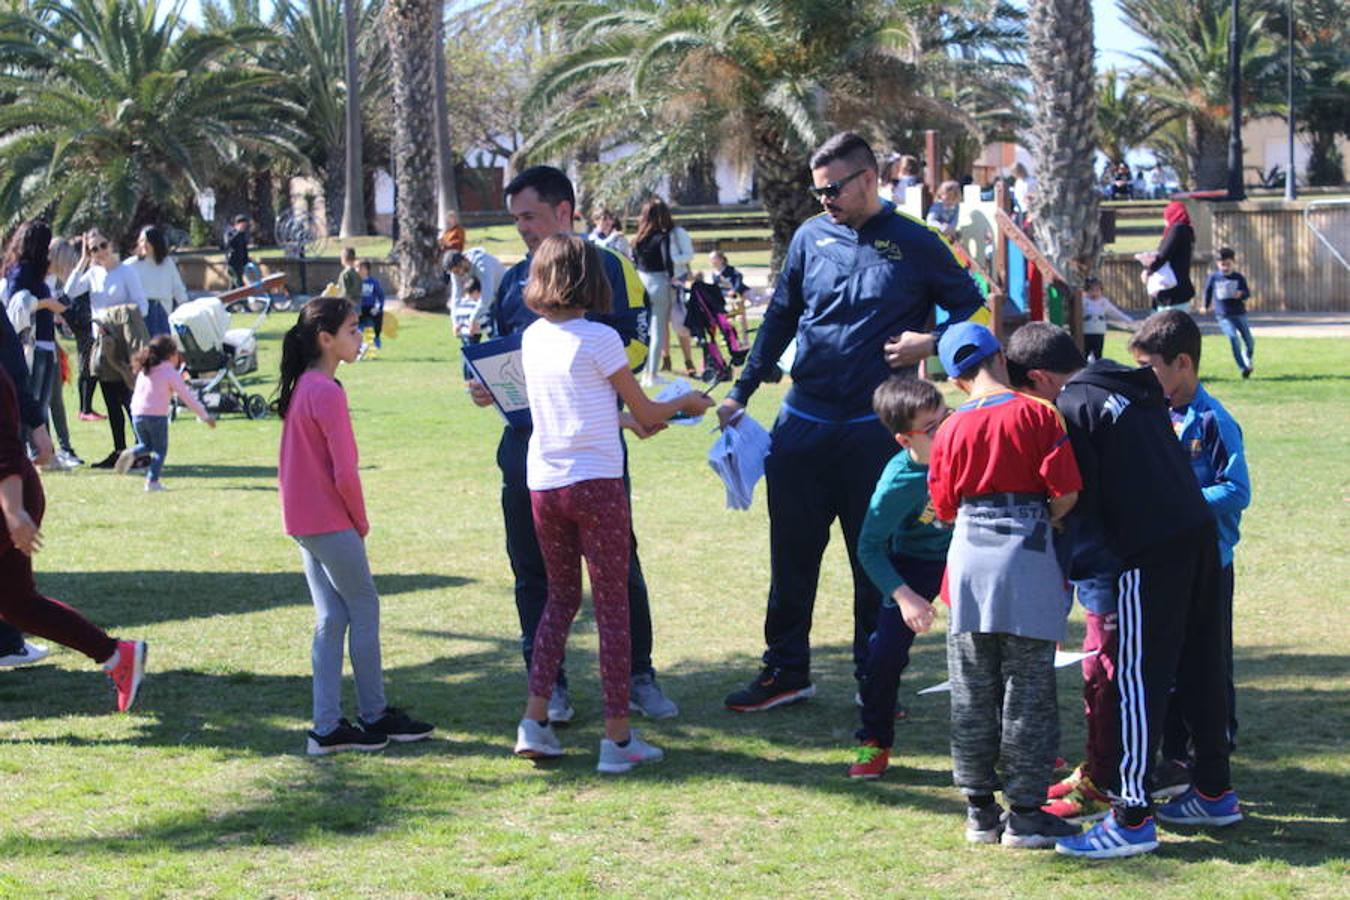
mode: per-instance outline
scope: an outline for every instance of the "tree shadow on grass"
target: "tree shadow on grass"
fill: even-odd
[[[46,594],[69,602],[93,620],[124,633],[138,626],[227,615],[240,615],[287,606],[308,606],[311,602],[303,574],[296,572],[259,573],[139,570],[91,572],[38,572],[39,588]],[[475,578],[430,573],[404,574],[376,574],[375,585],[381,596],[422,591],[456,589],[476,582]]]
[[[308,841],[314,833],[365,834],[402,826],[413,819],[450,819],[470,796],[517,790],[524,779],[541,778],[550,790],[590,792],[610,783],[594,772],[595,747],[600,735],[600,693],[591,644],[572,647],[569,656],[577,723],[560,733],[567,755],[553,764],[536,768],[512,760],[498,768],[489,761],[507,760],[525,692],[516,638],[416,628],[406,632],[474,644],[469,652],[385,669],[389,700],[438,725],[436,741],[385,750],[386,765],[351,756],[321,760],[289,780],[271,779],[254,787],[260,798],[227,813],[175,813],[120,837],[38,840],[38,853],[87,845],[110,849],[133,839],[140,846],[208,849],[240,844],[286,845]],[[916,645],[902,695],[910,704],[910,718],[898,726],[895,763],[885,779],[864,785],[850,782],[843,773],[856,722],[850,649],[843,645],[816,647],[814,674],[820,694],[809,702],[756,715],[738,715],[721,708],[721,697],[759,667],[746,655],[664,668],[660,682],[683,709],[678,720],[636,724],[669,753],[663,764],[633,773],[623,781],[680,786],[685,793],[734,791],[737,784],[785,787],[837,799],[841,814],[860,806],[911,809],[958,819],[963,809],[945,761],[949,735],[945,695],[914,698],[914,690],[941,679],[945,665],[941,640],[925,639]],[[1345,690],[1262,687],[1266,679],[1305,679],[1317,685],[1346,666],[1336,655],[1296,655],[1255,648],[1240,652],[1238,667],[1246,742],[1235,761],[1236,779],[1249,819],[1232,829],[1172,832],[1190,839],[1167,841],[1164,857],[1178,862],[1217,859],[1240,864],[1276,860],[1292,866],[1315,867],[1344,856],[1343,833],[1350,779],[1335,772],[1305,770],[1290,762],[1307,753],[1343,753]],[[154,671],[152,657],[146,688],[133,715],[140,729],[129,738],[102,742],[77,736],[37,738],[58,755],[62,747],[107,745],[185,749],[205,747],[246,756],[301,755],[311,686],[308,676],[190,670]],[[13,673],[0,681],[0,717],[13,720],[108,714],[112,700],[99,673],[44,666]],[[1061,722],[1070,725],[1078,708],[1075,674],[1060,675]],[[463,774],[453,764],[466,756],[489,762]],[[27,837],[21,845],[0,842],[0,852],[35,853]],[[434,765],[394,765],[402,757],[436,757]],[[1313,730],[1293,723],[1321,722]]]

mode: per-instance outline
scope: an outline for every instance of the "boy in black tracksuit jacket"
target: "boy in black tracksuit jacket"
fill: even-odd
[[[1066,421],[1084,484],[1073,518],[1094,520],[1112,553],[1123,562],[1118,583],[1119,635],[1118,686],[1121,697],[1121,746],[1113,783],[1098,786],[1118,797],[1114,819],[1131,830],[1147,824],[1151,832],[1149,786],[1172,688],[1180,680],[1188,685],[1182,715],[1193,730],[1196,751],[1195,788],[1208,798],[1226,797],[1230,790],[1224,645],[1226,611],[1220,600],[1216,524],[1172,428],[1161,386],[1150,369],[1130,369],[1107,359],[1087,366],[1071,338],[1055,326],[1032,324],[1013,334],[1007,353],[1014,382],[1055,403]],[[1124,852],[1108,840],[1103,850],[1072,855],[1117,856],[1154,849],[1156,842]],[[1204,824],[1231,824],[1237,814],[1236,799],[1231,797],[1231,815],[1207,819]],[[1160,812],[1160,819],[1186,821]]]

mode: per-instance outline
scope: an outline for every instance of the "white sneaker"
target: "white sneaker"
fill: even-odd
[[[51,653],[48,647],[25,640],[22,648],[14,652],[0,657],[0,667],[10,668],[31,665],[44,659]]]
[[[663,692],[652,673],[645,673],[631,677],[629,711],[638,712],[651,719],[666,719],[678,716],[679,712],[678,706],[668,697]]]
[[[160,480],[156,480],[152,481],[146,481],[144,490],[147,492],[162,492],[167,490],[166,485]]]
[[[630,738],[627,745],[623,747],[608,739],[602,739],[597,771],[606,774],[619,774],[627,772],[640,765],[658,762],[665,758],[662,750],[643,741],[636,730],[630,730]]]
[[[532,759],[555,758],[563,755],[563,749],[551,725],[543,725],[533,720],[523,718],[518,726],[516,743],[514,751],[516,755]]]
[[[127,448],[120,452],[114,464],[114,471],[120,475],[126,474],[130,469],[132,464],[137,456],[133,448]]]
[[[555,684],[548,703],[547,713],[550,723],[567,724],[574,718],[575,711],[570,702],[569,692],[566,687]]]

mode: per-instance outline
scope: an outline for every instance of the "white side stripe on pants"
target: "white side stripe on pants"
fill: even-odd
[[[1148,804],[1147,786],[1144,782],[1149,742],[1146,699],[1142,669],[1142,615],[1139,591],[1141,572],[1137,568],[1122,572],[1118,582],[1118,638],[1119,656],[1118,660],[1122,754],[1120,769],[1120,794],[1125,806],[1144,806]]]

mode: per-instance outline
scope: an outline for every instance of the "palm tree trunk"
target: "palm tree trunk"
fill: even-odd
[[[1032,89],[1032,143],[1038,162],[1038,188],[1031,208],[1037,242],[1060,272],[1076,287],[1094,270],[1100,250],[1099,199],[1094,176],[1096,104],[1092,7],[1090,0],[1033,0],[1028,7],[1028,64]]]
[[[256,245],[271,245],[275,243],[275,223],[276,219],[275,194],[272,171],[265,166],[254,170],[251,176],[251,184],[249,190],[250,215],[253,223],[253,240]]]
[[[436,22],[434,105],[436,128],[436,147],[438,222],[444,223],[448,211],[458,211],[459,205],[455,176],[452,140],[449,121],[447,99],[447,72],[445,55],[444,14],[438,16]]]
[[[775,280],[784,260],[787,248],[796,229],[808,218],[821,210],[807,189],[812,182],[805,152],[789,146],[773,123],[762,120],[754,123],[754,176],[760,197],[770,221],[772,236],[770,277]]]
[[[1192,172],[1196,190],[1215,190],[1225,188],[1227,180],[1227,146],[1228,138],[1225,126],[1209,118],[1194,117],[1188,121],[1188,133]]]
[[[435,26],[442,13],[442,0],[389,0],[385,9],[392,58],[394,106],[394,130],[393,153],[396,170],[398,238],[393,249],[399,264],[399,300],[420,309],[439,310],[445,306],[445,287],[438,270],[436,204],[436,175],[435,142],[424,139],[434,132]]]
[[[359,72],[356,34],[357,22],[356,10],[357,0],[344,0],[346,93],[345,108],[345,160],[343,213],[339,232],[341,237],[364,235],[367,231],[364,208],[362,152],[362,122],[360,105]]]

